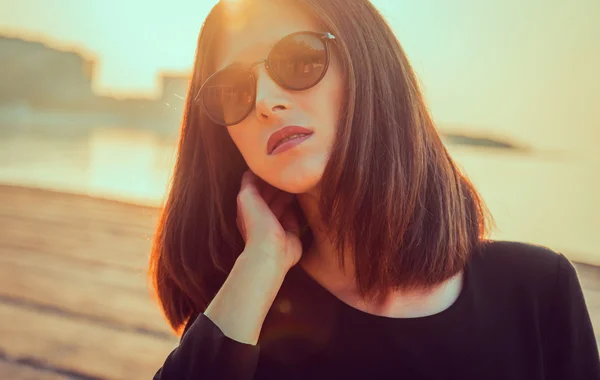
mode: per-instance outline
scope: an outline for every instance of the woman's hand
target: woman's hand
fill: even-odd
[[[265,259],[271,260],[283,266],[286,271],[298,262],[302,254],[302,247],[300,239],[300,227],[294,207],[295,195],[277,189],[256,176],[252,171],[247,170],[242,177],[241,187],[237,199],[238,210],[237,219],[237,225],[246,245],[244,252],[248,255],[258,255]]]
[[[234,340],[252,345],[257,344],[262,326],[267,315],[289,269],[299,261],[302,253],[302,248],[299,236],[299,228],[295,206],[295,195],[284,192],[267,184],[250,171],[243,174],[241,187],[237,199],[238,209],[237,224],[246,244],[244,250],[237,259],[230,273],[224,283],[206,309],[204,314],[217,325],[224,334]]]

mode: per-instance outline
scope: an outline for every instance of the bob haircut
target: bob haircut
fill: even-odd
[[[321,183],[320,209],[323,220],[332,232],[340,254],[339,261],[343,266],[343,247],[353,247],[357,289],[362,297],[374,299],[393,289],[411,290],[429,288],[446,280],[461,271],[471,255],[479,251],[492,219],[473,186],[452,160],[437,131],[420,90],[416,76],[403,49],[386,21],[368,0],[281,0],[293,4],[306,12],[337,38],[334,50],[342,62],[346,88],[336,137]],[[224,127],[213,124],[194,102],[194,97],[202,84],[216,70],[215,53],[227,21],[227,5],[221,1],[211,10],[200,31],[192,78],[189,86],[178,144],[178,153],[168,197],[161,212],[153,242],[148,274],[166,318],[173,330],[179,333],[190,318],[204,311],[224,282],[245,245],[236,225],[237,197],[246,163]],[[310,246],[313,234],[309,231],[301,237],[304,249]]]

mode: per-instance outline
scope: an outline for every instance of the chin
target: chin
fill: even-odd
[[[294,194],[300,194],[312,192],[317,187],[321,180],[324,171],[324,167],[297,167],[293,166],[284,168],[277,173],[273,173],[272,178],[265,178],[266,181],[271,183],[274,186],[286,192]]]
[[[286,175],[278,180],[276,187],[286,192],[291,193],[296,195],[310,192],[315,189],[320,181],[320,176],[319,178],[295,175],[289,179]]]

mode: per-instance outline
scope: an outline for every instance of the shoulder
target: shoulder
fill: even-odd
[[[513,241],[491,240],[483,243],[478,260],[480,260],[479,264],[487,269],[505,270],[509,270],[516,274],[524,272],[529,273],[535,272],[544,273],[549,272],[554,274],[563,261],[568,261],[566,257],[561,253],[550,248],[542,245]]]
[[[499,287],[505,290],[510,290],[539,295],[543,293],[547,294],[555,289],[560,277],[571,277],[576,276],[575,268],[569,260],[561,253],[542,245],[512,241],[486,241],[482,246],[478,255],[471,260],[472,274],[473,280],[481,286],[490,286]]]

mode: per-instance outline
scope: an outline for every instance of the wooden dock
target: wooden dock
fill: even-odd
[[[178,339],[168,328],[157,304],[152,298],[146,275],[151,236],[156,223],[157,209],[82,196],[11,186],[0,186],[0,379],[54,379],[150,379],[172,349],[177,345]],[[600,268],[582,264],[576,264],[596,330],[600,333]]]
[[[157,304],[152,298],[146,274],[151,235],[157,219],[157,209],[86,197],[25,188],[0,186],[0,379],[150,379],[179,340],[168,328]]]

